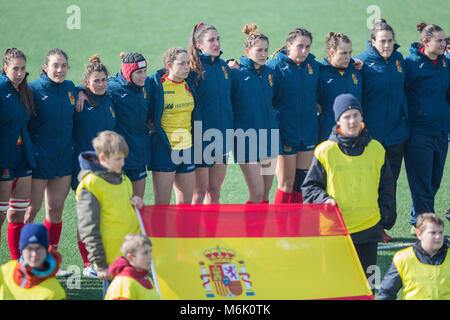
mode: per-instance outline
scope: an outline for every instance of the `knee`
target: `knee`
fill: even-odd
[[[214,202],[218,202],[218,201],[220,197],[221,187],[219,186],[209,186],[206,191],[207,194],[210,199]]]

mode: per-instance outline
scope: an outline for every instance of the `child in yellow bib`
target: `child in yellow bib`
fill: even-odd
[[[423,213],[418,218],[416,225],[417,236],[419,240],[412,246],[397,252],[393,258],[393,263],[383,279],[379,293],[379,300],[396,300],[399,289],[403,289],[401,295],[401,299],[406,300],[450,300],[450,259],[447,253],[448,249],[443,232],[444,227],[442,219],[433,213]]]
[[[394,225],[396,217],[396,211],[393,205],[394,185],[391,171],[383,146],[376,140],[371,137],[369,131],[364,127],[361,103],[352,94],[343,94],[336,97],[333,107],[336,123],[328,139],[317,146],[314,152],[311,166],[302,186],[302,190],[305,203],[325,203],[339,206],[346,227],[351,237],[360,261],[368,279],[371,275],[370,266],[376,265],[378,242],[382,241],[383,229],[389,229]]]
[[[121,250],[123,256],[119,257],[109,268],[110,273],[114,278],[106,293],[105,300],[160,300],[159,294],[154,287],[152,279],[148,275],[152,258],[152,245],[150,239],[143,235],[139,234],[129,234],[124,239]]]
[[[133,195],[131,181],[122,171],[124,160],[128,153],[128,147],[123,137],[112,131],[103,131],[92,141],[95,152],[82,152],[79,157],[81,170],[79,176],[80,183],[76,191],[78,226],[81,241],[86,245],[89,260],[95,264],[98,278],[104,281],[103,285],[105,294],[109,282],[112,278],[107,267],[114,262],[120,255],[120,249],[123,239],[128,233],[140,233],[139,223],[133,205],[139,208],[143,206],[142,198]]]
[[[47,228],[42,224],[29,223],[24,226],[21,232],[20,241],[20,248],[21,256],[19,260],[12,260],[0,267],[0,300],[61,300],[66,298],[66,293],[57,279],[56,275],[62,260],[61,256],[53,247],[49,246]]]

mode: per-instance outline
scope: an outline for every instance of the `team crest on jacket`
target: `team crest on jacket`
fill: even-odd
[[[399,73],[402,73],[402,68],[400,63],[399,60],[396,60],[396,65]]]
[[[352,73],[352,78],[355,85],[359,84],[358,83],[358,80],[355,74]]]
[[[142,88],[143,92],[144,99],[147,99],[147,93],[144,87]]]
[[[312,75],[313,74],[313,70],[310,64],[308,63],[307,65],[309,74]]]
[[[445,59],[442,59],[443,66],[445,69],[446,65]]]
[[[271,87],[273,87],[273,83],[272,74],[269,74],[268,76],[268,80]]]
[[[111,112],[113,118],[115,118],[115,113],[112,107],[113,106],[108,107],[110,108],[110,112]]]
[[[10,173],[8,169],[5,169],[2,174],[1,178],[4,179],[6,179],[10,177]]]
[[[240,259],[236,259],[236,252],[232,249],[222,248],[218,246],[214,248],[204,250],[203,252],[206,262],[202,261],[199,262],[201,274],[200,277],[203,282],[203,288],[205,289],[207,298],[224,297],[238,297],[242,295],[251,296],[256,295],[252,288],[252,282],[249,281],[250,275],[247,271],[244,262]]]
[[[68,94],[70,101],[71,104],[74,105],[75,105],[75,100],[74,96],[73,96],[71,91],[69,91]]]
[[[228,74],[226,70],[225,66],[222,66],[223,74],[224,72],[225,79],[228,79]]]

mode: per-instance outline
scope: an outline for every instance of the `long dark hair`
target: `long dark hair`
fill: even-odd
[[[213,30],[216,31],[218,30],[215,27],[209,24],[199,23],[193,27],[190,38],[190,41],[188,51],[190,59],[190,70],[197,72],[197,79],[195,80],[196,84],[200,78],[204,79],[204,71],[202,63],[200,59],[196,45],[197,43],[201,43],[207,31]]]
[[[18,91],[21,103],[24,109],[30,114],[35,115],[35,108],[32,91],[28,85],[27,80],[26,74],[24,78],[18,87]],[[19,58],[23,59],[26,63],[26,57],[23,52],[16,48],[7,48],[4,53],[3,58],[3,67],[8,66],[12,60],[12,59]],[[5,74],[4,68],[0,71]]]

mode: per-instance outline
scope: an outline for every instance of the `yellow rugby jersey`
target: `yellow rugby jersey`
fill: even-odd
[[[164,76],[162,85],[164,92],[164,107],[160,123],[168,138],[172,149],[177,150],[187,149],[192,146],[191,123],[191,114],[194,108],[194,100],[192,94],[189,89],[186,81],[176,82]]]

